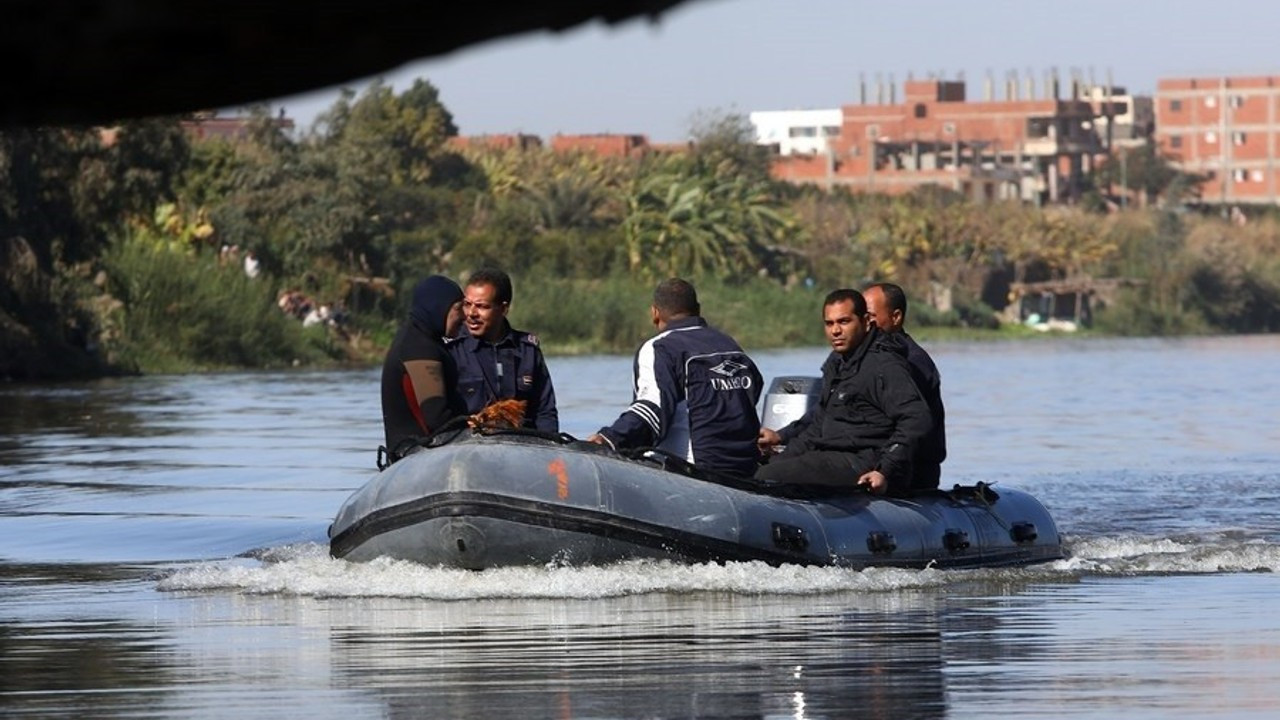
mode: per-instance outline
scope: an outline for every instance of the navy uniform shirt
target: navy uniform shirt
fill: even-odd
[[[496,344],[465,334],[449,342],[448,348],[458,367],[458,389],[469,414],[475,413],[497,400],[512,398],[527,401],[524,426],[548,433],[559,433],[558,415],[552,381],[535,335],[515,330],[507,323],[505,335]]]

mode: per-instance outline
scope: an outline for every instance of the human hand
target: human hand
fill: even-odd
[[[757,440],[757,444],[759,451],[762,455],[768,455],[774,452],[776,448],[782,441],[780,435],[775,431],[771,429],[762,427],[759,432]]]
[[[888,484],[887,479],[884,474],[877,470],[872,470],[860,476],[857,482],[858,486],[866,487],[873,494],[884,494],[888,488]]]
[[[595,433],[586,438],[586,441],[589,442],[600,445],[605,445],[607,444],[603,436],[599,433]]]

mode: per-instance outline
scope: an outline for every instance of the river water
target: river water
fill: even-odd
[[[69,385],[0,387],[0,715],[7,717],[607,718],[1086,717],[1272,717],[1280,696],[1280,336],[1176,340],[1076,340],[929,344],[943,377],[951,455],[944,467],[944,484],[983,480],[1034,492],[1052,511],[1067,541],[1068,559],[1020,570],[917,571],[643,563],[609,567],[459,572],[398,562],[354,564],[328,558],[325,529],[342,501],[371,475],[380,431],[376,371],[263,373],[135,378]],[[564,431],[584,438],[629,402],[629,357],[550,358]],[[816,348],[758,354],[765,376],[814,374],[826,351]]]

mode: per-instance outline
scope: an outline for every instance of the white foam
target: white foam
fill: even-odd
[[[386,558],[358,564],[329,557],[326,546],[312,543],[265,549],[252,557],[182,566],[160,581],[161,591],[228,591],[247,594],[276,594],[310,597],[390,597],[453,600],[488,598],[601,598],[656,593],[688,593],[719,592],[751,595],[808,595],[842,592],[882,592],[934,588],[952,583],[973,581],[1030,582],[1088,575],[1123,575],[1280,571],[1280,545],[1259,540],[1242,541],[1213,536],[1193,538],[1109,536],[1068,540],[1066,559],[1028,567],[963,570],[872,568],[860,571],[843,568],[790,565],[776,567],[760,562],[686,564],[654,561],[635,561],[605,566],[558,566],[497,568],[481,572],[428,566]]]
[[[281,594],[320,597],[410,597],[445,600],[488,598],[597,598],[652,593],[728,592],[746,594],[808,594],[848,591],[874,592],[938,586],[948,581],[944,571],[877,568],[859,572],[843,568],[790,566],[774,567],[761,562],[735,562],[722,564],[686,564],[652,561],[636,561],[607,566],[498,568],[480,572],[427,566],[405,561],[378,559],[363,564],[332,559],[322,545],[303,545],[271,550],[268,559],[240,559],[187,566],[177,570],[158,583],[162,591],[198,591],[227,590],[255,594]]]

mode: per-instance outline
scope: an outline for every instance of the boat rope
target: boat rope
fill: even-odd
[[[755,481],[699,467],[672,452],[656,447],[641,447],[618,453],[627,459],[655,464],[662,469],[727,487],[755,492],[760,492],[767,489]]]

